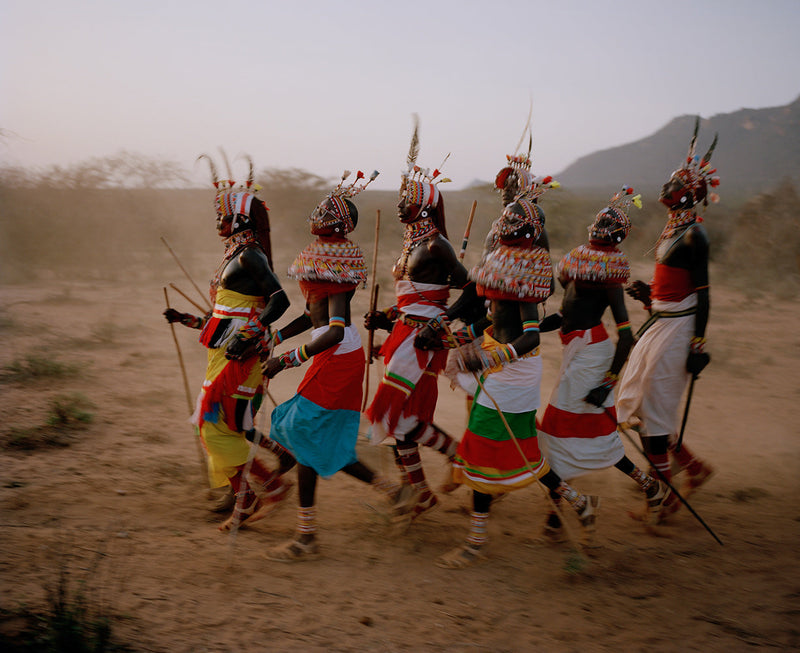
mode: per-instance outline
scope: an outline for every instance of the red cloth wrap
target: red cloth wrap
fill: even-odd
[[[655,267],[654,275],[651,284],[651,298],[671,302],[677,302],[681,301],[696,291],[688,270],[682,268],[672,267],[658,262]]]
[[[335,346],[313,356],[311,364],[297,389],[297,393],[321,407],[329,410],[342,409],[360,412],[363,392],[363,377],[365,369],[365,355],[363,347],[348,353],[334,356]]]
[[[299,287],[308,304],[315,303],[327,299],[329,296],[351,291],[356,289],[358,284],[354,283],[342,283],[330,281],[318,281],[298,280]]]

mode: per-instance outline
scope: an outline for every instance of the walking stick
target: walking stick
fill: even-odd
[[[676,453],[680,451],[686,425],[688,419],[690,404],[693,392],[694,385],[698,375],[692,374],[688,391],[679,435],[676,444],[675,449]]]
[[[173,339],[175,345],[183,381],[187,403],[190,416],[194,411],[194,406],[188,380],[182,353],[174,326],[174,323],[169,322]],[[195,431],[195,440],[201,466],[203,477],[203,484],[207,484],[206,462],[202,447],[200,443],[198,434]],[[171,309],[166,286],[163,290],[167,309]]]
[[[372,274],[372,283],[370,299],[370,312],[374,312],[377,307],[377,301],[379,286],[376,281],[380,223],[380,209],[378,209],[376,216],[374,245],[372,267],[371,276]],[[368,344],[367,359],[365,365],[365,382],[361,410],[362,413],[366,408],[369,390],[369,377],[370,367],[372,360],[372,353],[374,342],[374,330],[370,330],[368,338]]]
[[[184,273],[187,278],[197,291],[201,297],[203,297],[207,307],[206,311],[211,308],[206,297],[203,293],[195,283],[187,271],[181,263],[177,256],[166,240],[162,235],[161,240],[167,248],[171,254],[178,265]]]
[[[555,509],[559,515],[562,524],[575,552],[580,556],[579,550],[580,548],[574,534],[568,525],[559,505],[555,502],[550,494],[549,489],[542,484],[535,470],[523,451],[519,442],[505,417],[498,403],[486,389],[478,374],[472,370],[472,375],[482,392],[493,404],[510,438],[523,461],[525,466],[537,481],[544,494]],[[456,340],[447,324],[443,323],[444,330],[448,340],[456,349],[463,365],[467,369],[465,360],[462,352],[458,349]]]
[[[650,466],[656,473],[661,481],[663,481],[698,521],[711,535],[720,545],[724,545],[721,540],[665,476],[653,463],[642,447],[638,445],[623,424],[617,423],[617,429],[625,435],[628,440],[634,447],[647,461]],[[610,410],[606,408],[606,414],[616,422],[616,418],[611,414]]]
[[[459,261],[463,261],[465,255],[468,242],[470,235],[471,228],[475,213],[477,204],[477,200],[473,200],[468,219],[467,225],[464,234],[462,242],[461,249],[458,256]]]
[[[205,314],[208,309],[201,306],[195,302],[174,284],[170,282],[169,286],[178,293],[182,296],[198,310]]]

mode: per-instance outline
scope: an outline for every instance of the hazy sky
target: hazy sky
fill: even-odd
[[[32,166],[72,163],[125,150],[178,161],[204,182],[207,170],[193,166],[197,154],[224,146],[232,157],[241,152],[251,153],[258,167],[299,167],[332,178],[344,168],[382,171],[376,187],[396,188],[408,146],[414,111],[421,116],[421,165],[435,167],[451,151],[445,170],[457,189],[476,179],[490,180],[518,143],[532,100],[534,172],[556,174],[581,155],[645,137],[679,114],[709,116],[738,109],[786,105],[800,94],[800,0],[641,0],[635,1],[529,0],[331,1],[145,0],[0,0],[0,156],[5,164]]]

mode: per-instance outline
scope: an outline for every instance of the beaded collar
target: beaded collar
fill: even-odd
[[[551,292],[552,268],[549,252],[540,246],[528,248],[513,247],[501,244],[487,256],[483,264],[474,267],[469,274],[469,278],[479,286],[479,294],[489,295],[512,300],[541,302],[548,298]]]
[[[562,258],[557,267],[557,274],[560,280],[564,280],[605,284],[623,284],[628,281],[630,274],[630,268],[626,255],[615,246],[591,242],[574,249]]]
[[[402,252],[400,258],[395,265],[395,270],[401,269],[402,273],[398,278],[406,278],[408,260],[412,251],[426,240],[438,234],[439,230],[433,222],[431,218],[423,218],[415,222],[406,225],[403,237],[403,241]]]
[[[339,283],[356,284],[366,282],[367,272],[364,257],[359,246],[346,238],[319,237],[301,251],[288,270],[288,277],[304,281],[322,281]]]
[[[701,222],[703,219],[699,217],[693,209],[682,211],[676,211],[670,212],[668,220],[656,244],[656,250],[663,241],[672,237],[679,231],[684,229],[696,222]]]

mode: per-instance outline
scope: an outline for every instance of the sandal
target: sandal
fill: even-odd
[[[298,562],[317,559],[321,556],[318,544],[315,541],[305,544],[297,540],[289,540],[283,544],[267,549],[265,556],[268,560],[283,562]]]
[[[438,567],[453,570],[463,569],[474,565],[486,560],[487,556],[481,552],[482,551],[465,543],[456,547],[438,558],[435,563]]]

